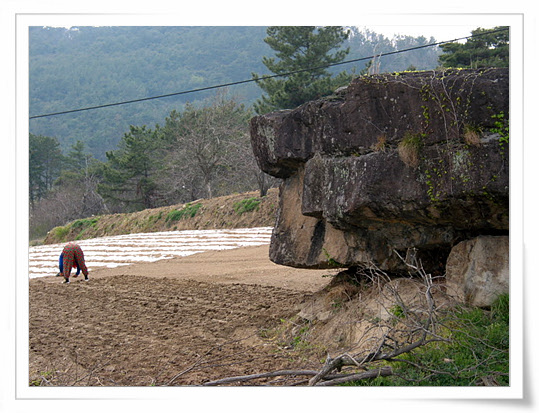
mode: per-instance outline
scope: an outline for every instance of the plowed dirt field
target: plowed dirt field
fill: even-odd
[[[81,277],[73,278],[70,285],[61,284],[61,278],[52,275],[30,278],[30,339],[29,382],[35,385],[68,386],[160,386],[197,385],[219,378],[278,370],[284,368],[319,368],[319,364],[307,361],[291,365],[291,354],[284,348],[268,338],[266,332],[279,326],[286,319],[297,313],[300,304],[330,281],[331,271],[302,270],[276,265],[268,260],[268,244],[263,245],[205,252],[188,256],[123,266],[90,268],[90,282],[85,282]],[[276,378],[275,384],[288,384]]]

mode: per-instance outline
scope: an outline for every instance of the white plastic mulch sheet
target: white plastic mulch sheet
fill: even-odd
[[[84,253],[86,264],[89,269],[100,267],[109,267],[109,268],[141,262],[149,262],[185,256],[212,250],[222,250],[250,246],[269,244],[272,231],[271,227],[218,230],[208,230],[178,231],[132,234],[97,238],[77,241]],[[58,263],[59,257],[65,244],[53,244],[31,247],[29,249],[29,278],[44,276],[56,275],[59,270]]]

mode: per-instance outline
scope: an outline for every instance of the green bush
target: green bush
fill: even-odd
[[[165,222],[171,222],[186,218],[191,218],[195,216],[200,208],[202,207],[202,203],[193,204],[187,203],[185,207],[180,210],[174,210],[169,212],[166,218]]]
[[[258,210],[261,200],[255,197],[245,199],[236,202],[232,205],[235,211],[238,215],[242,215],[244,213],[253,211]]]

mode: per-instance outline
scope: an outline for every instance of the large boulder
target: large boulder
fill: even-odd
[[[306,268],[349,267],[374,264],[386,271],[403,272],[408,269],[396,253],[405,256],[407,250],[414,248],[427,271],[442,270],[451,247],[460,241],[480,235],[506,235],[509,228],[509,179],[507,122],[509,106],[508,69],[487,69],[483,70],[452,70],[437,72],[418,72],[360,77],[331,97],[307,103],[295,109],[255,117],[251,121],[251,138],[254,153],[262,171],[283,179],[280,191],[280,208],[270,247],[270,259],[279,264]]]
[[[470,305],[480,307],[490,307],[500,294],[509,294],[509,236],[481,236],[476,238],[461,242],[453,248],[448,258],[446,268],[446,279],[447,293],[458,301]]]

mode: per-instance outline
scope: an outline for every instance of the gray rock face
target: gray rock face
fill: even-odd
[[[270,259],[279,264],[305,268],[348,267],[374,263],[383,270],[403,272],[405,267],[394,251],[404,254],[410,248],[416,248],[426,270],[434,271],[442,268],[452,246],[460,241],[483,234],[496,235],[509,233],[509,179],[507,122],[509,105],[508,69],[437,71],[359,77],[336,96],[310,102],[295,109],[256,117],[251,120],[252,146],[260,168],[270,174],[283,179],[280,191],[280,209],[270,248]]]

